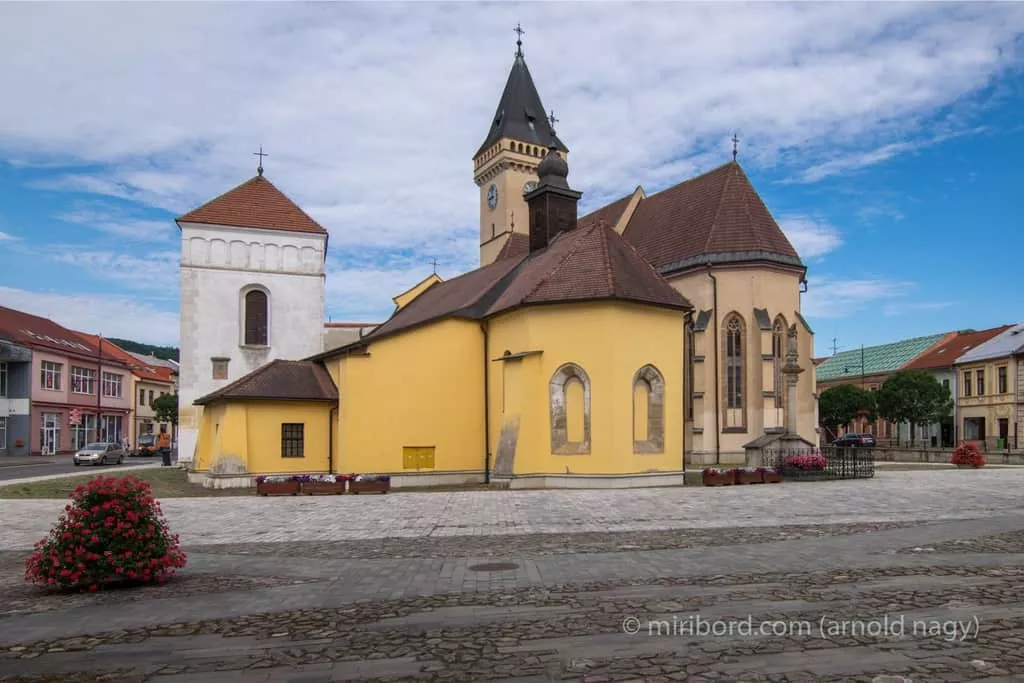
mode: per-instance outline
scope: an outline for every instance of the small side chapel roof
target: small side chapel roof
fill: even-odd
[[[325,368],[318,363],[306,360],[302,361],[291,361],[279,359],[270,362],[237,380],[194,401],[194,405],[204,405],[222,400],[275,400],[332,402],[338,400],[338,393],[333,381]]]
[[[261,174],[257,175],[201,206],[177,218],[176,223],[194,223],[222,225],[235,227],[256,228],[322,234],[327,234],[326,230]]]

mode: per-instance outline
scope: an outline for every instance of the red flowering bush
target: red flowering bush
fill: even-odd
[[[96,590],[104,583],[119,580],[162,583],[186,563],[186,554],[180,550],[178,535],[170,533],[159,504],[153,497],[150,484],[135,477],[98,477],[77,487],[71,494],[71,502],[50,534],[36,544],[35,551],[26,561],[25,581],[54,587]]]
[[[953,465],[963,465],[977,468],[985,465],[985,460],[977,445],[971,442],[961,442],[954,451],[951,461]]]
[[[827,459],[818,452],[808,453],[809,454],[792,455],[786,459],[785,464],[788,467],[808,471],[813,471],[824,470],[827,465]]]

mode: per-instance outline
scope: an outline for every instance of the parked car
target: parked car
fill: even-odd
[[[156,435],[150,434],[146,434],[138,437],[137,443],[137,447],[133,455],[142,457],[153,456],[157,454],[157,439]]]
[[[98,442],[88,444],[84,447],[75,453],[73,460],[76,466],[84,464],[103,465],[112,462],[115,464],[121,464],[126,453],[119,444]]]
[[[871,448],[875,447],[876,443],[874,436],[868,433],[848,433],[838,438],[832,442],[833,446],[842,448],[857,447],[864,447]]]

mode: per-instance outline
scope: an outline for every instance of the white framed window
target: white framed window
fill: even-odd
[[[122,398],[122,375],[108,372],[103,372],[102,377],[102,389],[104,397],[115,398]]]
[[[120,442],[123,437],[122,426],[122,416],[103,415],[100,420],[100,431],[99,440],[110,443]]]
[[[8,390],[8,366],[6,362],[0,362],[0,397],[6,397]]]
[[[7,445],[7,421],[8,419],[5,415],[0,418],[0,449],[6,449]]]
[[[62,388],[61,380],[63,364],[49,361],[42,361],[41,366],[40,387],[47,390],[60,391]]]
[[[93,369],[71,366],[70,382],[70,386],[72,393],[79,394],[95,394],[96,370]]]

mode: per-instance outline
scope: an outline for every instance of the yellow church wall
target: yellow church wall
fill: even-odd
[[[195,471],[210,471],[223,456],[235,456],[243,461],[249,474],[307,473],[327,471],[330,404],[312,402],[274,401],[231,401],[212,404],[203,411],[195,461]],[[303,457],[282,457],[282,426],[285,422],[303,424]]]
[[[773,398],[763,395],[775,385],[771,373],[772,363],[763,357],[771,352],[771,334],[760,330],[753,314],[753,308],[766,309],[772,322],[781,314],[787,325],[797,324],[799,364],[805,371],[799,375],[797,429],[800,436],[817,443],[817,409],[813,360],[813,337],[793,314],[800,310],[800,275],[795,272],[765,267],[721,267],[712,270],[717,282],[718,309],[713,317],[717,324],[718,374],[714,373],[715,331],[710,324],[705,332],[696,334],[696,354],[704,356],[704,361],[695,365],[695,383],[696,391],[703,391],[703,397],[694,401],[694,427],[704,429],[698,440],[700,451],[693,453],[693,462],[715,463],[715,388],[718,383],[719,423],[725,425],[725,381],[724,322],[733,311],[742,316],[744,332],[745,401],[746,417],[745,428],[724,430],[719,434],[719,461],[723,463],[739,463],[745,460],[743,445],[763,434],[765,427],[783,426],[782,413],[774,408]],[[697,311],[713,309],[713,287],[705,269],[670,278],[670,283],[693,303]]]
[[[512,423],[518,423],[513,472],[516,476],[583,474],[615,475],[679,471],[682,467],[683,443],[682,389],[683,365],[683,316],[681,312],[616,302],[589,303],[527,307],[489,321],[490,423],[489,443],[491,454],[498,455],[504,430]],[[550,391],[551,378],[568,362],[584,370],[590,383],[589,452],[553,452]],[[655,366],[664,380],[663,428],[664,442],[660,452],[634,453],[634,379],[639,369],[648,364]],[[581,411],[572,408],[583,401],[571,379],[567,384],[566,429],[571,443],[583,429]],[[517,360],[493,362],[507,351],[511,354],[541,351]],[[609,334],[610,330],[623,331],[620,336]],[[509,395],[514,400],[501,403]]]
[[[340,391],[335,471],[341,473],[403,474],[453,472],[480,472],[484,469],[483,336],[479,322],[451,319],[431,324],[369,344],[368,355],[345,356],[327,363]],[[407,447],[433,447],[433,466],[407,469],[403,451]]]

